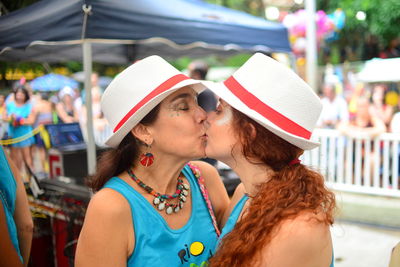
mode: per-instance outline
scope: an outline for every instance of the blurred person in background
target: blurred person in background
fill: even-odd
[[[92,103],[93,101],[93,97],[100,96],[100,99],[104,91],[104,89],[100,86],[99,81],[99,77],[98,73],[94,72],[91,76],[91,86]],[[100,113],[100,103],[95,101],[94,107],[92,104],[92,106],[94,110],[94,115]],[[82,105],[85,105],[86,99],[86,89],[83,89],[81,95],[81,99],[80,101]],[[82,115],[86,115],[85,112],[82,112]]]
[[[40,96],[34,108],[34,118],[35,116],[34,129],[40,125],[54,124],[58,123],[58,118],[54,114],[56,113],[55,106],[49,99],[51,94],[48,92],[42,92],[38,95]],[[41,167],[41,171],[47,173],[49,172],[49,169],[47,157],[47,150],[45,142],[40,134],[35,135],[36,141],[35,147],[39,155],[40,162],[42,166]]]
[[[196,60],[196,61],[191,62],[188,67],[189,73],[189,77],[196,80],[206,80],[206,77],[208,72],[208,68],[209,68],[206,62],[200,60]],[[203,108],[206,112],[214,111],[217,101],[215,96],[213,92],[208,89],[205,90],[199,94],[198,98],[198,102],[199,106]]]
[[[321,128],[326,128],[335,129],[340,122],[347,123],[349,120],[349,114],[347,102],[345,100],[342,96],[336,94],[335,84],[331,83],[326,83],[323,87],[323,94],[321,99],[322,107],[322,111],[318,121],[317,126]]]
[[[27,266],[29,261],[30,252],[33,232],[33,223],[30,211],[26,193],[24,185],[20,176],[19,171],[12,161],[9,160],[4,152],[2,147],[0,146],[0,226],[0,266]]]
[[[18,86],[14,92],[14,100],[9,101],[6,105],[6,110],[2,117],[9,121],[9,125],[8,138],[13,139],[32,133],[35,116],[28,91],[24,86]],[[19,170],[24,170],[24,162],[33,171],[33,161],[31,151],[31,147],[35,142],[33,137],[28,137],[26,139],[11,145],[11,157],[17,166]]]
[[[373,86],[371,98],[372,102],[370,109],[371,114],[379,118],[384,122],[386,126],[389,126],[391,120],[393,115],[393,108],[391,105],[387,105],[385,102],[385,94],[387,89],[386,89],[385,85],[381,84],[377,84]]]
[[[3,114],[5,113],[6,107],[5,100],[5,96],[1,94],[0,95],[0,140],[4,137],[8,129],[8,122],[5,120],[3,120]]]
[[[101,99],[103,92],[101,88],[97,84],[91,89],[92,107],[92,119],[93,123],[94,133],[95,140],[98,145],[105,145],[97,142],[97,140],[103,142],[105,136],[109,135],[111,131],[105,118],[101,110]],[[85,102],[86,99],[83,99],[83,103],[81,106],[79,113],[79,119],[82,130],[84,135],[87,136],[87,126],[86,128],[87,120],[87,106]],[[94,79],[97,81],[97,78]],[[97,77],[97,73],[96,75],[95,77]]]
[[[98,87],[93,87],[91,92],[92,102],[92,114],[95,128],[99,130],[103,129],[103,128],[106,123],[106,122],[102,113],[101,108],[101,104],[102,90]],[[82,124],[85,125],[87,120],[87,117],[86,104],[82,104],[80,114]]]
[[[365,89],[365,85],[362,83],[356,83],[353,90],[352,90],[351,94],[348,95],[348,100],[347,98],[349,113],[349,118],[350,120],[354,118],[356,115],[358,99],[361,97],[367,97],[367,99],[370,95],[370,93],[369,91]]]
[[[344,122],[339,125],[339,129],[344,135],[355,138],[353,137],[367,136],[372,139],[386,131],[386,127],[384,121],[375,113],[371,113],[371,103],[367,97],[359,97],[357,100],[357,107],[356,112],[354,118],[351,118],[348,122]]]
[[[387,129],[383,120],[371,112],[371,104],[369,98],[361,96],[357,100],[356,112],[354,116],[346,123],[342,123],[338,126],[338,130],[343,134],[348,137],[353,138],[367,138],[371,140],[383,133],[386,132],[386,128]],[[370,181],[372,184],[373,178],[373,172],[375,168],[374,161],[370,160]],[[371,159],[375,158],[374,157],[374,153],[379,153],[379,151],[375,152],[372,148],[369,154]],[[365,149],[363,145],[361,155],[363,160],[365,156]],[[362,161],[362,168],[364,168],[364,161]]]
[[[70,123],[79,121],[79,116],[74,106],[74,91],[71,87],[67,86],[66,85],[59,93],[59,101],[56,105],[56,108],[57,114],[60,120],[60,122],[65,123]]]
[[[81,121],[81,117],[83,104],[83,100],[81,94],[81,90],[78,88],[74,88],[74,107],[78,115],[79,121]]]

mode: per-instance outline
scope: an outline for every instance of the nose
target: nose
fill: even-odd
[[[199,123],[203,123],[207,118],[207,114],[204,109],[199,106],[198,105],[197,118],[197,119]]]

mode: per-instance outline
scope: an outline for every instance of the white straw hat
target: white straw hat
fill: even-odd
[[[273,59],[261,53],[256,53],[228,79],[222,83],[215,83],[205,82],[209,89],[233,107],[254,120],[278,136],[292,144],[304,150],[312,149],[316,147],[320,144],[310,140],[313,129],[314,129],[322,109],[322,105],[320,99],[311,88],[311,87],[289,68]]]
[[[115,77],[106,89],[102,97],[101,103],[101,107],[105,117],[113,129],[113,133],[106,142],[106,146],[117,147],[122,140],[134,126],[138,124],[150,111],[169,95],[179,89],[186,86],[191,86],[195,91],[199,92],[205,89],[205,86],[198,81],[191,79],[183,74],[159,56],[151,56],[137,62],[124,70]]]

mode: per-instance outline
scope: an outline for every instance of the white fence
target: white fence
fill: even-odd
[[[313,134],[313,139],[320,142],[321,146],[310,151],[306,151],[302,157],[302,162],[319,171],[323,174],[329,187],[336,190],[379,195],[386,196],[400,197],[399,173],[400,141],[400,134],[396,134],[386,133],[373,140],[367,137],[359,136],[356,138],[351,138],[341,135],[337,130],[321,129],[316,129]],[[103,146],[105,141],[112,133],[111,128],[107,127],[101,132],[95,132],[95,140],[97,145]]]
[[[306,151],[302,157],[303,163],[321,172],[325,177],[327,185],[333,189],[352,192],[372,194],[386,196],[400,197],[399,172],[399,156],[400,134],[385,133],[372,140],[368,137],[363,136],[359,136],[352,138],[341,135],[338,131],[326,129],[316,129],[313,134],[313,139],[321,143],[320,147],[310,151]]]

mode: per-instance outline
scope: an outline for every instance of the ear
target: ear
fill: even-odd
[[[151,145],[153,142],[153,138],[147,126],[143,125],[144,124],[138,123],[131,131],[132,135],[139,140],[144,143],[148,145]]]
[[[256,129],[253,123],[248,123],[248,125],[250,128],[251,139],[254,139],[256,136]]]

